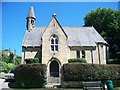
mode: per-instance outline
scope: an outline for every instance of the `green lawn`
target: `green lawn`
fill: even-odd
[[[82,89],[76,89],[70,88],[66,89],[60,88],[42,88],[40,89],[10,89],[13,90],[84,90]]]
[[[120,90],[120,87],[116,87],[116,88],[113,89],[115,90]]]
[[[61,88],[42,88],[40,89],[10,89],[13,90],[82,90],[84,89],[79,89],[69,88],[65,89]],[[115,90],[120,90],[120,87],[116,87],[116,88],[113,89]]]

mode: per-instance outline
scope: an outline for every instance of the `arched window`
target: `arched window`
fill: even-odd
[[[58,51],[58,39],[57,35],[53,34],[50,39],[51,51]]]
[[[82,50],[82,58],[85,58],[85,52],[86,51]]]
[[[76,57],[79,58],[80,58],[80,51],[77,50],[76,53]]]

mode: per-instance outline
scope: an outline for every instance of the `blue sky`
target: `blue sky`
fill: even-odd
[[[26,17],[29,11],[30,7],[30,5],[33,5],[35,13],[36,19],[35,25],[38,26],[47,26],[49,23],[51,19],[51,15],[54,13],[58,14],[57,15],[57,18],[61,25],[64,26],[83,26],[84,24],[83,18],[84,18],[86,14],[92,10],[94,10],[100,7],[101,8],[110,8],[116,10],[118,10],[118,2],[2,2],[2,45],[0,49],[3,49],[10,48],[11,51],[14,51],[15,48],[17,55],[21,55],[22,53],[22,41],[24,37],[24,35],[26,31]],[[0,6],[1,8],[1,3]]]

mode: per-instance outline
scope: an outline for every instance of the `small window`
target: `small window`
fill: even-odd
[[[58,51],[58,39],[57,35],[53,34],[51,37],[50,41],[51,47],[51,51]]]
[[[52,37],[51,42],[51,44],[54,44],[54,39]]]
[[[54,26],[55,28],[55,23]]]
[[[58,51],[58,45],[55,45],[55,51]]]
[[[55,43],[58,44],[58,40],[56,39],[55,38]]]
[[[77,50],[76,53],[76,57],[79,58],[80,58],[80,51]]]
[[[31,20],[31,24],[34,25],[34,20]]]
[[[85,58],[85,52],[86,51],[82,50],[82,58]]]
[[[51,51],[54,51],[54,45],[51,45]]]

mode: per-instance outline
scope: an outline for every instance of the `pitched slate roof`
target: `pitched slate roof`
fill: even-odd
[[[67,27],[62,27],[68,37],[67,44],[68,42],[68,46],[96,46],[96,43],[103,43],[107,44],[107,43],[100,35],[93,27],[73,27],[65,26]],[[26,32],[23,42],[22,46],[40,46],[42,44],[41,39],[43,33],[46,28],[47,27],[39,26],[41,27],[36,27],[32,30],[30,32],[26,31]]]
[[[46,27],[35,27],[35,28],[30,31],[30,32],[27,30],[24,37],[23,41],[22,46],[40,46],[42,42],[41,43],[41,39],[43,32],[44,31]]]

